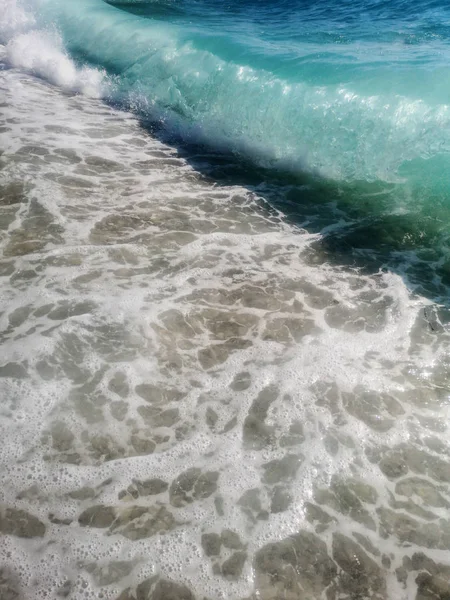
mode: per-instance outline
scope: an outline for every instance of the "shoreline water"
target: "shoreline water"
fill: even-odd
[[[356,3],[331,7],[333,35],[320,7],[303,14],[301,2],[289,8],[293,26],[285,28],[285,3],[242,3],[234,15],[208,1],[167,5],[113,8],[90,2],[69,7],[56,0],[38,3],[42,11],[22,13],[16,0],[0,0],[7,9],[0,31],[0,119],[0,600],[86,599],[121,600],[362,600],[446,600],[450,594],[449,295],[447,154],[445,89],[435,84],[446,55],[446,27],[441,13],[431,3],[413,23],[373,1],[369,13],[380,34]],[[128,39],[120,56],[76,26],[86,18],[94,31],[102,14],[139,28],[139,39],[111,26],[109,40]],[[306,130],[314,159],[306,169],[287,172],[260,163],[256,149],[304,158],[296,145]],[[291,113],[273,100],[277,81],[264,70],[270,64],[279,76],[304,78],[305,96],[288,97],[305,108]],[[334,97],[332,81],[348,78],[355,95]],[[201,114],[213,107],[220,127],[202,129]],[[230,76],[239,56],[250,64],[228,81],[219,66]],[[411,76],[418,68],[429,85],[413,89]],[[314,168],[315,160],[332,168],[326,178]],[[240,102],[241,85],[257,93]],[[149,38],[154,46],[154,64],[148,53]],[[107,93],[117,83],[123,94]],[[288,122],[291,138],[281,135]],[[136,62],[136,47],[146,51]]]
[[[364,274],[361,270],[330,264],[313,243],[321,237],[291,225],[253,192],[237,186],[216,185],[199,175],[171,148],[150,137],[129,114],[109,108],[97,100],[65,94],[30,76],[7,70],[0,73],[5,94],[2,169],[2,298],[2,346],[8,359],[1,365],[2,407],[2,539],[3,591],[17,586],[18,597],[135,598],[134,586],[147,598],[277,598],[281,595],[369,594],[371,598],[407,599],[437,588],[447,576],[448,489],[446,373],[447,331],[436,319],[434,331],[422,313],[429,301],[412,294],[394,273]]]

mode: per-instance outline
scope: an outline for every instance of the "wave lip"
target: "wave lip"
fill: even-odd
[[[91,97],[100,98],[105,94],[106,87],[106,79],[104,70],[86,66],[78,67],[65,50],[63,41],[61,36],[53,26],[39,27],[33,14],[25,9],[17,0],[1,0],[5,5],[4,18],[0,26],[0,40],[5,47],[4,57],[9,66],[26,71],[46,80],[64,90],[83,94]]]
[[[15,36],[6,46],[6,58],[12,67],[23,69],[43,78],[65,90],[82,93],[89,96],[100,98],[103,94],[103,88],[104,74],[99,70],[87,67],[77,68],[74,63],[64,51],[60,39],[45,32],[36,30]]]

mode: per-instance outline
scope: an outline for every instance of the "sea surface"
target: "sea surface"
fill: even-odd
[[[448,600],[450,596],[450,4],[442,0],[129,0],[0,0],[0,600]]]

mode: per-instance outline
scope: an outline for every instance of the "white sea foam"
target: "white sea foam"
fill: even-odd
[[[380,509],[398,514],[414,509],[418,528],[431,523],[420,516],[420,507],[433,513],[432,525],[445,522],[447,509],[415,498],[416,508],[396,492],[396,483],[412,476],[448,497],[444,467],[448,410],[440,394],[440,370],[446,363],[445,335],[434,337],[418,312],[428,301],[410,295],[399,273],[366,274],[325,263],[316,249],[310,262],[304,254],[319,238],[289,223],[245,187],[209,184],[170,148],[150,138],[129,114],[115,111],[90,98],[66,96],[31,77],[9,70],[0,74],[8,131],[1,133],[5,164],[1,184],[14,201],[3,208],[10,227],[2,242],[3,353],[1,379],[1,485],[4,506],[27,511],[46,525],[45,538],[22,539],[16,535],[4,535],[0,556],[27,600],[54,597],[67,584],[74,598],[117,598],[121,590],[155,574],[187,585],[200,597],[233,600],[250,595],[258,582],[253,557],[265,545],[301,531],[315,532],[332,553],[333,534],[362,535],[392,562],[382,569],[380,555],[371,555],[386,580],[388,600],[410,600],[416,574],[411,570],[406,588],[396,578],[395,569],[422,548],[419,537],[406,548],[397,530],[380,537]],[[122,511],[130,507],[164,507],[176,517],[177,525],[164,534],[134,540],[108,528],[82,527],[77,522],[85,510],[100,504]],[[167,490],[154,496],[126,496],[137,482],[157,477],[169,485],[190,468],[219,474],[215,492],[177,505]],[[201,543],[202,535],[229,529],[239,534],[248,557],[237,581],[220,576],[212,563],[223,565],[235,551],[222,545],[219,556],[207,557]],[[301,462],[293,479],[282,483],[294,500],[282,511],[271,508],[275,486],[266,476],[267,463],[295,454]],[[326,498],[336,481],[363,481],[377,498],[351,513],[339,494]],[[380,457],[404,448],[422,453],[403,478],[388,478],[380,467]],[[127,574],[105,585],[93,566],[128,560]],[[260,512],[241,509],[242,496],[253,489],[259,494]],[[320,508],[331,519],[323,527],[308,514],[310,504]],[[438,543],[425,551],[437,562],[448,562]],[[261,394],[269,394],[267,409],[253,407]],[[268,436],[261,448],[251,440],[254,433]],[[427,402],[407,399],[415,391],[425,395]],[[139,530],[146,517],[132,521]],[[434,435],[434,451],[426,445]],[[155,438],[155,448],[144,444]]]
[[[31,10],[24,7],[19,0],[0,0],[0,10],[2,14],[0,21],[0,41],[5,47],[5,60],[11,67],[24,70],[44,79],[66,91],[80,93],[97,98],[101,97],[105,92],[107,86],[105,75],[101,70],[88,67],[78,67],[65,50],[60,36],[54,28],[40,29]]]
[[[410,600],[416,590],[414,569],[410,569],[404,586],[395,574],[415,552],[424,551],[437,562],[447,563],[446,549],[422,533],[405,541],[404,530],[382,524],[383,511],[413,519],[411,528],[446,526],[449,494],[447,427],[450,412],[445,394],[448,339],[445,327],[436,335],[419,311],[431,301],[410,295],[400,272],[366,274],[333,264],[333,256],[311,246],[321,238],[300,229],[264,202],[264,192],[230,184],[213,185],[170,148],[151,138],[130,114],[116,111],[91,98],[64,95],[32,77],[10,69],[0,73],[0,89],[5,98],[1,190],[7,201],[2,207],[2,339],[0,420],[2,509],[25,510],[45,524],[44,538],[26,539],[7,531],[0,546],[0,561],[13,574],[8,578],[27,600],[55,597],[67,582],[73,598],[117,598],[121,590],[155,574],[186,584],[200,597],[233,600],[252,594],[257,577],[253,557],[263,546],[301,531],[314,532],[332,554],[333,534],[361,535],[380,551],[370,556],[386,580],[388,600]],[[100,97],[105,80],[98,70],[78,68],[65,52],[57,33],[37,28],[33,18],[14,1],[0,0],[6,8],[1,33],[9,66],[37,75],[67,90]],[[116,508],[162,506],[175,515],[176,525],[165,534],[134,540],[108,528],[79,526],[78,520],[85,510],[99,504]],[[157,477],[169,485],[190,468],[219,474],[216,491],[176,504],[167,490],[154,496],[132,496],[135,482]],[[220,556],[207,557],[201,543],[202,535],[230,529],[238,533],[248,556],[236,582],[217,573],[234,549],[221,546]],[[291,480],[281,480],[293,501],[281,511],[272,508],[275,484],[266,478],[267,463],[295,454],[301,463]],[[365,483],[368,499],[352,512],[342,488],[327,498],[336,481]],[[130,571],[115,581],[102,585],[91,564],[105,565],[111,561],[129,561]],[[395,484],[409,479],[418,491],[438,490],[442,501],[427,505],[427,496],[400,495]],[[242,496],[256,489],[261,508],[242,510]],[[379,463],[394,451],[392,478]],[[258,397],[272,394],[266,408],[257,408]],[[255,433],[265,438],[260,448],[252,437]],[[330,520],[319,524],[321,509]],[[307,509],[316,506],[315,521]],[[137,529],[146,518],[133,520]]]

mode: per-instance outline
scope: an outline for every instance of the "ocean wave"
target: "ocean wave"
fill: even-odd
[[[421,93],[419,84],[407,94],[412,72],[421,73],[437,90],[442,88],[440,71],[428,62],[429,48],[421,58],[416,48],[410,52],[410,64],[394,44],[383,61],[376,53],[388,51],[390,45],[360,42],[358,51],[348,42],[341,50],[335,43],[323,43],[318,54],[318,41],[297,43],[290,56],[283,56],[279,49],[273,50],[275,36],[259,38],[250,26],[247,34],[235,26],[217,36],[209,18],[190,25],[175,18],[145,18],[98,0],[81,0],[75,4],[54,0],[39,0],[36,11],[38,24],[24,34],[23,29],[8,41],[8,59],[11,65],[31,71],[66,89],[106,97],[161,123],[172,133],[186,140],[205,143],[241,154],[266,167],[310,171],[336,180],[401,181],[411,161],[420,161],[421,169],[426,169],[429,160],[450,153],[450,108],[442,99],[443,94]],[[105,72],[114,78],[114,87],[105,85]],[[398,87],[390,78],[398,71]],[[257,38],[261,47],[255,51]],[[80,66],[66,53],[67,49]]]

